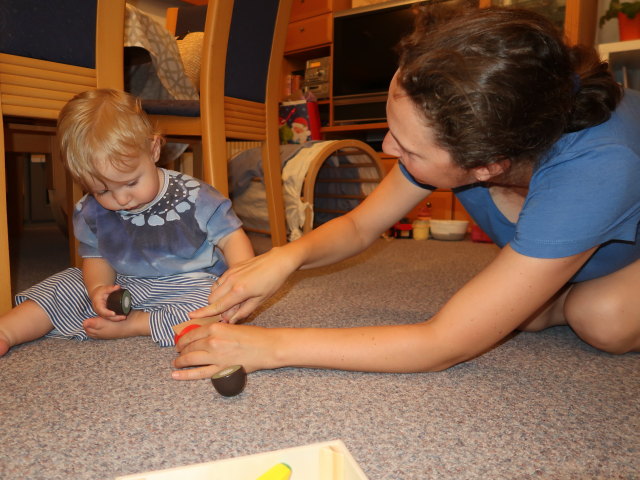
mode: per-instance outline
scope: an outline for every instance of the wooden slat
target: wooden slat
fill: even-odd
[[[346,210],[330,209],[314,207],[314,211],[318,213],[325,213],[338,214],[342,215],[347,213],[350,212]]]
[[[354,163],[334,165],[323,165],[322,170],[329,170],[336,169],[334,170],[344,169],[363,168],[372,167],[376,167],[375,163],[370,162],[368,163]]]
[[[226,134],[227,138],[231,139],[244,140],[261,141],[265,140],[266,136],[264,131],[253,131],[242,129],[226,128]]]
[[[334,198],[343,199],[364,200],[367,196],[362,194],[360,195],[356,195],[338,194],[316,193],[315,194],[315,198],[326,198],[330,199]]]
[[[123,72],[124,58],[124,23],[126,4],[126,0],[98,0],[97,11],[96,36],[96,88],[108,88],[124,90],[124,76]]]
[[[265,108],[265,105],[261,103],[230,97],[224,96],[225,108],[248,111],[252,110],[260,112],[260,111],[264,112]]]
[[[51,134],[14,131],[7,129],[5,131],[5,144],[6,150],[12,152],[35,153],[47,153],[51,152],[51,142],[53,137]]]
[[[65,69],[59,69],[47,70],[43,68],[34,68],[30,66],[8,63],[4,63],[0,62],[0,73],[14,75],[30,79],[42,79],[54,82],[60,82],[70,84],[84,85],[91,88],[95,88],[96,82],[96,77],[95,70],[83,69],[87,72],[77,72],[75,67],[64,65]],[[44,63],[49,64],[52,62],[45,62]]]
[[[225,121],[225,130],[228,136],[230,131],[241,132],[245,132],[250,135],[259,135],[259,138],[264,138],[264,128],[258,125],[252,125],[246,124],[242,122],[229,121]]]
[[[19,123],[10,123],[5,124],[6,129],[11,131],[22,132],[32,132],[53,135],[55,135],[56,131],[55,125],[30,125]]]
[[[11,65],[19,67],[24,67],[52,72],[59,72],[73,75],[91,77],[95,77],[95,69],[70,65],[32,58],[0,53],[0,65]]]
[[[241,115],[236,112],[232,114],[226,115],[226,123],[234,124],[251,126],[256,128],[265,129],[265,121],[264,117],[249,116],[245,115]]]
[[[201,121],[199,117],[187,117],[167,115],[152,115],[151,119],[160,129],[164,133],[168,136],[200,136],[202,131]]]
[[[0,71],[0,91],[3,91],[10,86],[14,87],[19,86],[25,88],[31,88],[59,92],[67,92],[74,95],[94,87],[87,88],[87,84],[78,83],[56,82],[49,79],[28,77],[2,73]]]
[[[73,92],[35,88],[9,84],[2,84],[0,87],[0,91],[2,94],[14,96],[18,97],[37,98],[66,102],[76,94]]]
[[[52,90],[67,91],[73,89],[76,91],[83,91],[96,88],[96,78],[75,75],[57,72],[40,72],[36,75],[34,69],[26,69],[10,65],[5,68],[0,64],[0,73],[8,83],[28,86],[34,88],[40,88]]]
[[[255,141],[226,141],[227,153],[227,159],[229,159],[238,153],[244,151],[261,146],[263,142]]]
[[[54,120],[57,119],[59,113],[59,109],[55,109],[53,110],[49,109],[37,108],[22,106],[10,105],[3,104],[3,113],[7,115],[22,117],[40,118],[45,119],[50,119]]]
[[[381,179],[375,179],[357,178],[353,179],[349,178],[317,178],[315,182],[324,183],[379,183]]]
[[[225,116],[231,116],[235,118],[240,118],[253,119],[253,121],[260,121],[264,122],[265,114],[264,116],[264,111],[252,110],[246,110],[234,108],[227,108],[226,105],[224,110]]]
[[[175,36],[177,24],[179,8],[177,7],[170,7],[166,9],[165,20],[165,27],[171,34]]]
[[[10,267],[8,232],[6,179],[5,166],[5,149],[4,128],[0,128],[0,273],[0,315],[8,312],[12,307],[12,297]],[[1,101],[0,104],[0,121],[6,113],[3,108]]]
[[[46,98],[36,98],[12,95],[2,93],[1,100],[4,107],[4,111],[8,112],[10,107],[19,107],[38,108],[46,110],[56,110],[58,111],[65,105],[66,101],[48,99]]]

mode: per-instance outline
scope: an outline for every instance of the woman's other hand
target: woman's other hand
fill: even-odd
[[[231,325],[224,323],[213,323],[188,332],[179,340],[176,346],[179,355],[173,362],[174,367],[181,370],[176,370],[172,373],[172,377],[177,380],[189,380],[209,378],[215,373],[228,366],[235,365],[242,365],[248,373],[257,370],[277,367],[275,357],[277,338],[277,330],[254,326],[244,325]]]

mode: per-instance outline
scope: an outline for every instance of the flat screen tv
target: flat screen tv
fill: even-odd
[[[418,6],[432,4],[445,3],[453,6],[478,7],[478,0],[394,0],[338,12],[334,16],[333,66],[332,97],[334,125],[385,121],[385,108],[389,82],[397,68],[398,59],[395,48],[401,39],[412,31]]]
[[[427,2],[405,1],[386,2],[339,12],[334,15],[333,68],[333,92],[334,124],[341,124],[385,121],[385,106],[389,83],[397,67],[398,60],[395,47],[402,37],[411,32],[413,28],[417,5],[431,3]]]

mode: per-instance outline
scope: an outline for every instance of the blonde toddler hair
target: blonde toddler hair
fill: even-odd
[[[139,99],[125,92],[111,89],[95,89],[78,94],[63,107],[58,118],[58,134],[62,157],[66,167],[75,181],[87,191],[90,178],[104,181],[96,166],[103,162],[108,162],[118,169],[126,169],[134,157],[144,153],[150,153],[154,140],[160,136],[154,128],[149,118],[142,109]]]

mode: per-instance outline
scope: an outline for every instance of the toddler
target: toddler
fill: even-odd
[[[86,194],[76,205],[73,214],[74,231],[83,260],[82,269],[70,268],[48,278],[16,296],[16,307],[0,318],[0,355],[4,355],[10,347],[45,336],[80,339],[109,339],[148,335],[161,346],[173,345],[174,334],[171,327],[189,320],[188,312],[207,305],[212,286],[227,268],[254,256],[252,246],[231,208],[231,203],[211,186],[187,175],[157,167],[163,139],[155,130],[135,97],[121,91],[99,89],[81,93],[68,102],[59,115],[58,132],[63,160],[73,179],[81,185]],[[121,288],[129,290],[132,300],[132,309],[128,315],[119,315],[107,307],[107,296]]]

